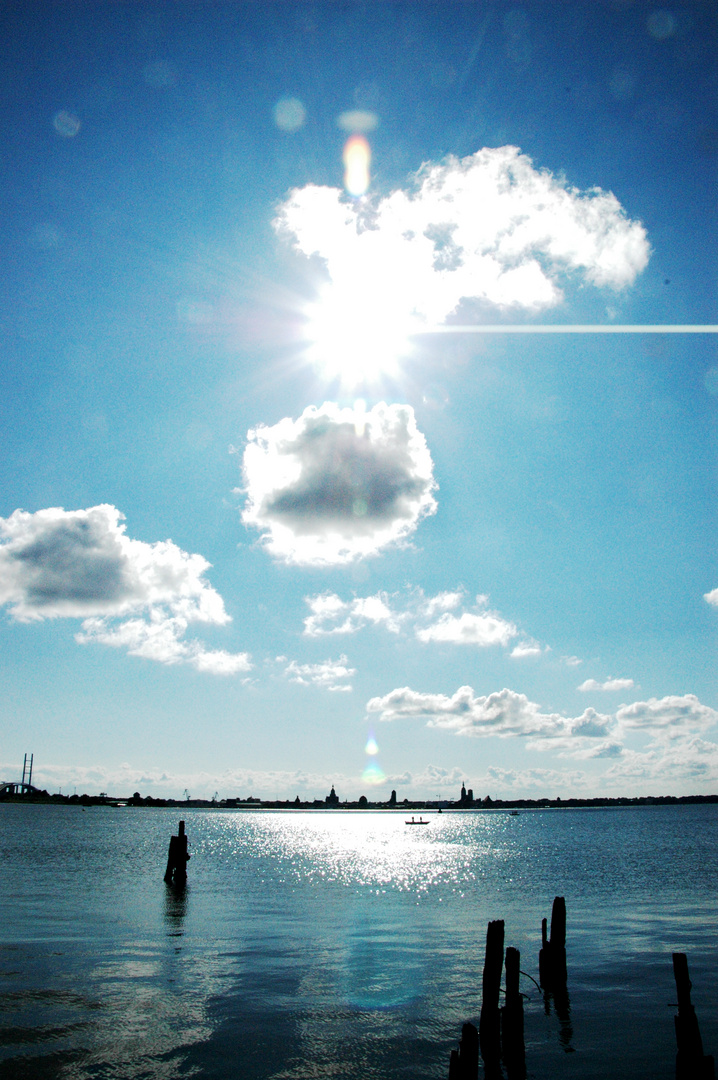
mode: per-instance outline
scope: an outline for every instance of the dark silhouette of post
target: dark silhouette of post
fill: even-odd
[[[496,920],[488,923],[486,943],[486,951],[482,985],[482,1004],[480,1016],[479,1035],[481,1056],[484,1062],[486,1077],[500,1076],[500,1067],[501,1051],[499,997],[504,948],[504,920]]]
[[[187,849],[188,839],[185,833],[185,822],[180,819],[178,835],[171,836],[169,845],[167,867],[164,877],[165,883],[184,883],[187,878],[187,862],[191,859]]]
[[[525,1056],[523,1003],[519,988],[520,970],[520,952],[516,949],[508,946],[505,958],[506,984],[505,1003],[501,1011],[501,1039],[502,1057],[507,1070],[509,1080],[524,1080],[526,1075]]]
[[[462,1027],[462,1034],[459,1049],[451,1051],[449,1069],[449,1080],[478,1080],[479,1058],[479,1035],[475,1025],[466,1022]]]
[[[715,1073],[713,1056],[704,1055],[697,1018],[691,1000],[691,983],[688,972],[687,957],[685,953],[673,953],[672,957],[678,1000],[678,1015],[674,1017],[677,1045],[676,1068],[676,1080],[713,1080]]]
[[[566,915],[565,898],[556,896],[553,903],[551,921],[551,930],[550,939],[547,938],[547,919],[542,919],[542,947],[539,954],[539,978],[542,989],[549,991],[565,989],[567,981],[567,972],[565,942],[566,938]]]

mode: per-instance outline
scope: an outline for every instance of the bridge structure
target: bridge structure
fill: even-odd
[[[14,782],[0,782],[0,798],[10,795],[31,794],[42,794],[42,791],[29,783],[21,782]]]
[[[5,782],[0,782],[0,797],[10,795],[37,794],[41,794],[40,790],[32,785],[32,774],[34,754],[30,754],[30,758],[29,763],[27,752],[24,756],[22,779],[20,782],[13,781]]]

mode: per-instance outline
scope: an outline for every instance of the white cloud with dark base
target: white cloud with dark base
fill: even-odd
[[[244,487],[247,497],[242,522],[259,529],[268,552],[288,564],[337,565],[376,554],[385,547],[406,542],[424,516],[435,512],[433,465],[424,437],[417,429],[413,409],[407,405],[378,404],[368,412],[358,406],[346,409],[328,401],[322,407],[308,407],[296,421],[288,417],[271,427],[261,426],[249,431],[244,457]]]
[[[496,307],[534,310],[556,305],[564,298],[560,280],[571,272],[594,286],[620,289],[631,284],[647,264],[650,250],[644,226],[628,218],[615,195],[597,187],[581,192],[546,169],[540,169],[514,145],[483,149],[463,159],[449,156],[441,163],[425,163],[412,177],[406,190],[397,190],[386,196],[348,200],[338,188],[310,185],[292,190],[275,217],[274,228],[306,256],[319,255],[325,262],[333,290],[323,299],[362,312],[362,316],[396,324],[415,318],[421,323],[440,324],[466,299],[483,301]]]
[[[251,666],[247,653],[235,654],[205,648],[200,642],[183,639],[189,624],[223,625],[230,621],[221,597],[203,576],[210,565],[201,555],[186,553],[170,540],[148,543],[127,537],[123,514],[114,506],[105,504],[73,511],[50,507],[33,513],[17,509],[8,519],[0,519],[0,604],[8,605],[14,619],[25,623],[50,618],[79,618],[84,620],[77,641],[83,644],[92,641],[126,649],[129,653],[169,664],[188,662],[199,670],[225,675],[248,670]]]
[[[525,695],[506,688],[485,696],[476,696],[471,686],[462,686],[452,696],[414,691],[408,687],[398,688],[383,696],[372,698],[366,705],[367,713],[382,721],[417,719],[424,721],[427,727],[447,730],[457,735],[485,737],[492,736],[526,738],[526,749],[549,751],[574,759],[627,759],[643,769],[646,778],[659,777],[663,767],[667,774],[707,776],[704,766],[712,768],[718,761],[718,745],[702,738],[708,730],[718,728],[718,711],[701,703],[695,695],[670,696],[621,705],[614,714],[603,714],[589,707],[578,717],[567,717],[557,713],[545,713]],[[625,743],[638,733],[649,737],[649,746],[644,750],[636,750]],[[624,775],[617,763],[605,774],[609,780]]]

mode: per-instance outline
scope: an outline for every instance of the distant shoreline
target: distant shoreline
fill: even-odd
[[[411,800],[392,802],[372,802],[365,799],[327,804],[324,800],[301,801],[297,800],[224,799],[220,800],[192,799],[166,799],[134,795],[129,797],[49,794],[45,791],[29,794],[0,795],[0,804],[27,805],[61,805],[89,807],[97,806],[147,808],[202,809],[256,811],[267,810],[324,811],[371,810],[403,813],[421,811],[463,812],[470,811],[564,809],[709,804],[718,804],[718,795],[662,796],[531,799],[491,799],[458,801],[440,800]]]

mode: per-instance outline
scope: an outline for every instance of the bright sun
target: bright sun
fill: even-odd
[[[362,283],[360,288],[345,290],[335,285],[328,285],[315,303],[309,306],[305,331],[310,358],[321,367],[329,377],[339,377],[348,387],[374,381],[384,375],[392,376],[397,373],[399,360],[408,353],[413,325],[410,320],[397,313],[390,299]]]

